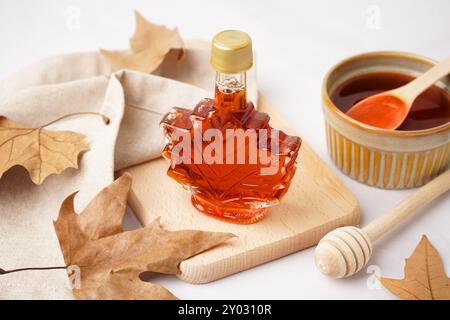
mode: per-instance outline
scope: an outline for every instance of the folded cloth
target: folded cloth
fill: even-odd
[[[179,61],[170,53],[159,68],[151,75],[125,70],[114,72],[107,63],[97,52],[62,55],[45,59],[11,75],[0,83],[0,114],[17,123],[31,127],[37,127],[68,114],[78,112],[99,112],[110,118],[110,123],[106,125],[99,116],[82,115],[61,120],[45,128],[51,130],[71,130],[85,135],[91,150],[81,156],[79,170],[67,169],[63,173],[48,177],[42,185],[34,185],[23,167],[15,167],[6,172],[0,180],[0,268],[6,270],[31,267],[63,266],[64,262],[53,226],[53,220],[57,217],[61,203],[66,197],[76,191],[80,191],[76,196],[75,207],[78,212],[104,187],[114,180],[114,171],[159,157],[163,146],[163,139],[159,126],[162,115],[174,106],[191,108],[202,98],[212,96],[214,74],[208,63],[209,53],[204,50],[187,48],[183,59]],[[0,275],[0,299],[72,299],[71,287],[65,270],[49,270],[45,271],[29,271]],[[250,100],[256,101],[257,93],[253,70],[248,76]]]

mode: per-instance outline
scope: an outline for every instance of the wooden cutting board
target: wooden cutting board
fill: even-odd
[[[166,175],[168,164],[161,158],[123,170],[132,174],[133,181],[129,204],[144,226],[160,215],[162,225],[169,230],[188,229],[196,229],[210,231],[230,232],[238,236],[222,245],[182,262],[180,266],[181,273],[179,277],[188,283],[205,283],[242,271],[314,245],[330,230],[346,225],[356,225],[359,221],[359,206],[354,196],[338,178],[312,150],[304,140],[298,159],[298,168],[288,192],[282,200],[281,204],[270,209],[266,217],[260,222],[249,225],[237,225],[217,220],[199,213],[191,204],[189,193]],[[290,134],[295,134],[272,106],[260,94],[259,101],[259,110],[268,113],[271,117],[271,125]]]

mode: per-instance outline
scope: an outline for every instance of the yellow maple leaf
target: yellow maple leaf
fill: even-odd
[[[425,234],[411,256],[406,260],[405,267],[405,276],[402,280],[381,277],[381,284],[394,294],[403,299],[412,300],[443,300],[450,299],[450,281],[445,272],[439,253],[429,241]]]
[[[52,174],[58,174],[68,168],[78,168],[78,157],[80,153],[89,150],[89,146],[84,142],[85,136],[78,133],[67,131],[51,131],[40,128],[29,128],[15,123],[0,115],[0,178],[7,171],[14,166],[19,165],[25,168],[28,172],[32,181],[36,184],[42,184],[47,177]]]
[[[177,28],[171,30],[163,26],[154,24],[145,19],[138,11],[135,12],[136,24],[135,32],[130,41],[131,52],[115,51],[100,49],[100,53],[108,60],[114,70],[126,69],[150,73],[156,69],[162,62],[167,54],[171,50],[179,50],[178,58],[182,58],[184,44]]]

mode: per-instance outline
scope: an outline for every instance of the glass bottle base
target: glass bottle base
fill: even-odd
[[[240,224],[251,224],[260,221],[265,215],[268,210],[268,207],[258,208],[248,208],[228,206],[219,206],[201,197],[196,195],[192,195],[191,199],[192,203],[197,210],[209,216],[222,220],[233,223]]]

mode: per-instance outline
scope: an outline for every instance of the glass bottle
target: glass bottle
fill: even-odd
[[[208,215],[231,222],[246,224],[255,222],[263,218],[269,207],[276,205],[287,191],[296,169],[296,160],[301,143],[300,137],[289,136],[269,126],[270,117],[266,113],[258,112],[252,103],[246,100],[246,71],[252,67],[253,62],[251,38],[245,33],[235,30],[225,30],[215,36],[212,43],[211,64],[216,71],[215,92],[215,99],[202,99],[193,110],[182,108],[172,108],[160,122],[168,142],[162,154],[171,163],[167,174],[190,191],[193,205],[200,211]]]

